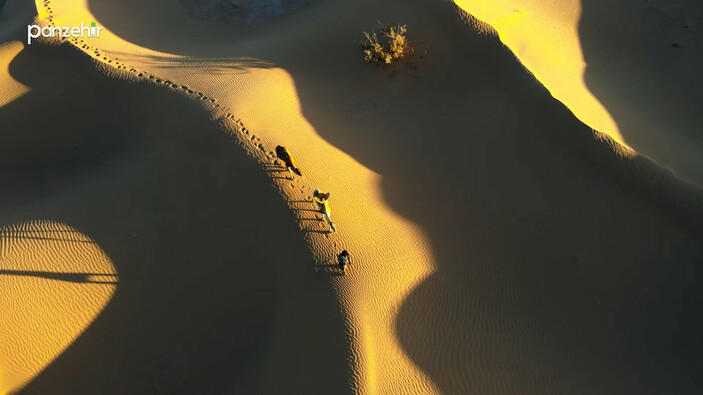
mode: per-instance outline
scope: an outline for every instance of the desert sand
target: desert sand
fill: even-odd
[[[703,3],[695,0],[627,0],[618,2],[569,0],[505,1],[455,0],[458,6],[495,29],[501,40],[550,92],[556,98],[564,103],[584,123],[672,170],[678,177],[703,187],[703,136],[700,132],[703,115],[698,109],[703,101],[703,91],[693,88],[703,83],[699,66],[703,60]]]
[[[542,18],[519,26],[527,32],[523,50],[515,50],[506,28],[463,2],[458,5],[490,24],[500,37],[465,21],[458,6],[441,0],[314,2],[289,14],[246,26],[190,13],[189,8],[171,1],[49,0],[36,2],[36,23],[69,27],[95,21],[104,28],[101,37],[23,45],[25,21],[2,37],[0,124],[3,142],[0,159],[0,298],[0,393],[249,393],[396,394],[697,393],[703,386],[699,372],[703,323],[697,311],[703,255],[703,194],[674,162],[642,156],[615,114],[645,115],[650,109],[603,99],[581,78],[586,56],[575,51],[577,7],[554,11],[564,35],[543,52],[533,46],[544,33]],[[379,69],[364,63],[357,46],[361,31],[374,28],[377,21],[407,23],[414,53],[398,65]],[[339,231],[330,235],[309,199],[315,187],[331,193],[332,217]],[[698,113],[683,110],[660,138],[701,140],[680,124],[701,126]],[[272,156],[277,143],[289,147],[306,177],[289,180]],[[345,247],[354,261],[344,277],[334,265],[334,256]],[[673,154],[696,165],[698,144]],[[569,66],[559,75],[544,53]],[[17,2],[8,0],[0,17]]]

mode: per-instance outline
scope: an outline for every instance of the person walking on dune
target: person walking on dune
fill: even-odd
[[[316,189],[313,194],[313,200],[317,206],[319,211],[322,213],[324,218],[329,225],[331,232],[337,232],[334,224],[331,220],[331,213],[329,208],[328,201],[330,197],[330,193],[323,193]]]
[[[288,150],[285,147],[278,145],[275,150],[277,157],[282,161],[283,161],[285,166],[288,170],[290,175],[290,179],[292,180],[294,179],[293,174],[294,173],[302,177],[301,171],[296,167],[292,156]]]
[[[346,266],[346,265],[351,264],[351,260],[350,255],[347,250],[343,250],[337,257],[338,259],[338,263],[343,274],[345,274]]]

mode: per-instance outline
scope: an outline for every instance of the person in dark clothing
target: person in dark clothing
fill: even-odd
[[[302,176],[301,171],[296,167],[292,156],[288,150],[285,147],[278,145],[275,150],[277,157],[282,161],[283,161],[285,166],[288,170],[290,175],[290,179],[293,180],[293,173],[298,174],[296,175]]]
[[[346,265],[351,264],[351,260],[350,255],[347,250],[343,250],[339,255],[338,253],[338,263],[342,272],[345,273],[346,267]]]

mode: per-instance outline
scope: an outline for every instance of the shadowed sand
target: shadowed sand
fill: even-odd
[[[31,2],[16,0],[12,0],[3,7],[4,1],[0,3],[0,88],[0,107],[1,107],[28,92],[29,88],[13,79],[8,72],[8,66],[11,61],[23,47],[21,41],[11,41],[22,38],[16,33],[26,28],[26,23],[30,22],[36,14],[36,10]]]
[[[341,247],[349,249],[355,260],[347,276],[333,276],[332,286],[341,306],[345,327],[339,329],[333,305],[290,311],[291,323],[305,324],[333,314],[320,351],[348,347],[347,366],[318,363],[330,389],[312,390],[317,393],[338,393],[333,384],[349,379],[355,393],[519,393],[696,393],[702,386],[699,374],[701,321],[695,309],[703,297],[699,289],[703,217],[701,194],[641,156],[621,155],[611,140],[602,140],[548,93],[495,37],[478,35],[459,20],[454,4],[425,0],[400,3],[392,1],[321,2],[274,23],[243,33],[236,27],[214,27],[188,18],[184,10],[162,1],[151,2],[92,0],[86,10],[83,1],[57,0],[49,3],[57,25],[95,18],[107,29],[101,38],[72,43],[121,77],[155,81],[164,93],[151,101],[168,103],[177,92],[200,102],[225,127],[233,128],[232,112],[247,126],[237,126],[245,148],[267,167],[272,163],[268,150],[280,143],[290,148],[311,185],[332,193],[331,208],[340,233],[328,236],[305,208],[312,187],[298,177],[290,183],[271,176],[294,213],[270,212],[272,219],[255,223],[268,231],[281,227],[290,232],[273,235],[266,255],[290,256],[290,263],[315,262],[322,273]],[[168,162],[154,168],[167,175],[135,184],[149,196],[175,190],[184,196],[167,206],[202,231],[223,217],[236,226],[236,218],[280,206],[280,201],[255,185],[265,184],[261,170],[241,171],[226,202],[240,198],[247,210],[231,211],[214,185],[232,178],[234,170],[218,173],[203,166],[186,166],[202,143],[187,143],[191,150],[164,147]],[[398,66],[380,70],[363,63],[356,44],[361,31],[374,26],[376,20],[407,23],[416,54]],[[242,368],[224,372],[213,367],[210,373],[173,363],[171,371],[193,372],[192,385],[205,379],[201,392],[232,388],[263,392]],[[75,370],[70,380],[62,381],[64,371],[87,362],[69,349],[27,388],[38,390],[83,385],[102,390]],[[96,240],[113,259],[121,280],[114,300],[78,343],[101,344],[96,333],[106,320],[131,274],[108,237],[78,222],[76,226]],[[158,242],[128,258],[149,260],[152,248],[168,262],[200,259],[169,248],[187,243],[176,218],[159,222],[170,244]],[[199,251],[217,263],[229,252],[230,240],[219,233]],[[289,297],[310,289],[301,274],[280,277]],[[174,110],[166,125],[144,125],[145,130],[182,130],[187,111]],[[141,180],[150,156],[135,156],[126,178]],[[261,242],[262,231],[228,227],[228,233],[247,237],[242,244]],[[267,320],[258,314],[270,307],[265,303],[244,314],[252,326]],[[280,345],[296,346],[278,340],[268,350],[289,358],[299,354]],[[146,210],[110,219],[117,224],[152,216]],[[198,319],[186,329],[202,334],[217,321]],[[165,392],[178,388],[178,377],[163,376]],[[319,375],[302,378],[284,370],[284,380],[320,380]],[[121,112],[149,120],[142,106]],[[223,282],[225,263],[221,264],[208,273]],[[299,225],[309,250],[293,242],[300,237],[291,222]],[[238,372],[228,388],[215,377]],[[146,322],[146,329],[163,327],[163,317]],[[226,139],[201,150],[209,158]],[[256,284],[250,280],[240,287],[244,299]],[[165,355],[175,350],[162,341],[155,349]],[[333,337],[336,330],[348,334],[349,343]],[[206,362],[216,365],[225,358],[217,353]],[[269,200],[267,205],[254,206],[254,196]],[[148,300],[146,290],[130,302]],[[228,328],[246,337],[233,322]],[[164,206],[159,199],[147,208]],[[215,286],[202,291],[218,294]]]
[[[145,83],[130,83],[107,78],[91,66],[89,59],[71,48],[33,45],[22,50],[10,65],[10,74],[18,81],[32,88],[31,92],[0,109],[3,143],[0,149],[1,228],[38,218],[67,223],[89,236],[109,257],[120,279],[115,292],[96,320],[52,362],[32,359],[45,355],[37,350],[15,350],[2,356],[5,363],[15,355],[25,367],[37,369],[51,363],[22,393],[182,393],[255,392],[344,393],[348,385],[347,348],[340,314],[324,274],[317,275],[290,213],[268,184],[263,172],[198,105]],[[43,295],[33,287],[13,287],[26,280],[65,283],[79,292],[88,283],[114,280],[89,273],[67,272],[54,255],[72,250],[72,245],[86,240],[71,233],[35,227],[3,233],[3,255],[0,259],[0,282],[11,289],[3,303],[21,304]],[[31,245],[50,243],[44,262],[27,261],[24,269],[8,269],[8,249],[29,237],[23,254],[32,254]],[[22,331],[3,325],[3,331]],[[79,253],[72,260],[88,259]],[[66,325],[78,320],[67,317]]]
[[[703,90],[693,88],[703,85],[703,76],[700,71],[703,60],[703,2],[695,0],[654,0],[648,1],[628,0],[613,4],[606,2],[583,1],[582,17],[578,26],[587,67],[584,74],[584,81],[612,115],[628,144],[640,153],[673,170],[676,175],[703,188],[703,114],[700,110],[703,99]]]
[[[677,176],[703,188],[703,134],[700,127],[703,122],[703,115],[698,109],[703,101],[703,91],[691,87],[703,84],[699,66],[703,59],[703,3],[696,0],[625,0],[616,2],[571,0],[555,1],[509,1],[455,0],[457,4],[469,13],[492,26],[500,37],[516,56],[555,97],[567,105],[584,123],[645,155],[675,172]]]

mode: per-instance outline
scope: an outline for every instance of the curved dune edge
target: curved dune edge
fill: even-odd
[[[23,44],[17,41],[13,41],[8,43],[0,45],[0,86],[4,87],[0,93],[0,107],[7,105],[30,91],[30,88],[12,78],[8,70],[9,65],[17,54],[23,50]]]
[[[35,220],[0,228],[0,316],[4,317],[0,331],[0,393],[12,392],[21,388],[46,367],[72,343],[93,321],[108,303],[117,289],[118,276],[111,261],[94,240],[65,224],[43,220]]]
[[[24,23],[30,21],[34,14],[34,10],[31,3],[13,0],[7,3],[0,10],[0,85],[2,88],[0,91],[0,108],[14,101],[29,92],[30,88],[17,81],[10,75],[9,66],[12,61],[23,50],[23,43],[20,41],[16,41],[15,32],[19,30],[24,30]]]
[[[126,42],[108,32],[101,40],[99,49],[95,40],[76,41],[72,43],[107,67],[108,72],[115,69],[123,77],[147,79],[201,100],[212,115],[242,141],[244,148],[264,165],[274,169],[271,150],[278,142],[288,146],[296,156],[308,178],[315,186],[332,192],[333,217],[341,232],[328,238],[314,231],[325,229],[307,210],[312,207],[301,201],[309,196],[312,187],[297,177],[293,182],[275,180],[299,218],[302,229],[320,270],[334,270],[324,266],[332,263],[335,252],[342,248],[350,248],[355,262],[346,278],[333,277],[332,281],[340,297],[352,346],[350,359],[355,375],[352,387],[360,393],[427,393],[438,392],[436,385],[407,356],[396,338],[394,324],[398,308],[415,287],[432,273],[434,258],[426,237],[417,226],[403,219],[385,205],[379,185],[383,179],[344,153],[322,140],[300,112],[300,104],[292,77],[284,70],[276,68],[248,70],[247,74],[220,80],[199,76],[197,71],[169,70],[169,62],[179,60],[177,56],[148,50]],[[70,13],[55,9],[47,9],[46,14],[53,15],[64,24],[94,18],[87,10],[80,11],[81,3],[75,2]],[[247,129],[228,109],[235,107],[239,118],[246,119]],[[159,56],[160,65],[150,61],[149,55]],[[226,90],[222,81],[237,89]],[[227,65],[219,64],[224,70]]]
[[[504,2],[465,0],[454,0],[455,4],[472,17],[489,26],[528,71],[578,118],[596,131],[606,134],[621,146],[613,146],[618,155],[643,155],[670,170],[679,178],[698,187],[703,186],[701,153],[700,118],[695,109],[701,97],[697,90],[688,89],[699,74],[692,65],[700,63],[700,29],[696,29],[695,2],[686,0],[671,2],[625,2],[611,5],[607,2],[584,3],[580,0],[556,1],[510,1]]]
[[[106,73],[123,78],[151,81],[202,102],[213,118],[236,137],[246,151],[266,169],[277,168],[273,148],[278,144],[284,144],[292,151],[300,163],[314,163],[317,158],[325,157],[325,165],[318,168],[304,167],[306,179],[280,180],[282,173],[270,172],[272,179],[296,214],[316,264],[314,270],[331,272],[345,318],[351,347],[349,359],[353,376],[350,386],[358,393],[439,393],[431,379],[407,356],[395,334],[396,314],[405,299],[432,271],[432,254],[429,243],[418,227],[401,217],[385,204],[380,186],[382,178],[321,138],[303,116],[293,80],[285,70],[278,68],[252,68],[229,83],[246,89],[224,90],[221,82],[200,74],[197,69],[190,67],[182,74],[171,66],[185,60],[181,57],[144,48],[125,41],[105,28],[98,39],[71,39],[65,40],[96,60]],[[81,1],[38,1],[39,15],[47,18],[37,21],[38,25],[69,26],[85,21],[98,20]],[[311,216],[312,203],[300,203],[304,199],[310,199],[314,187],[332,192],[332,215],[339,231],[332,236],[322,232],[326,227],[321,217]],[[335,277],[335,268],[331,268],[337,252],[348,247],[354,256],[351,272],[344,277]],[[227,63],[217,61],[204,66],[227,68]],[[359,212],[366,213],[364,222],[357,221]],[[337,179],[336,174],[344,174],[344,179]],[[382,267],[374,267],[378,262],[384,262]],[[150,57],[157,58],[158,62],[150,62]],[[237,108],[237,117],[230,108]],[[247,127],[240,119],[247,119]]]
[[[533,4],[519,1],[507,2],[487,2],[468,0],[454,0],[459,7],[494,28],[502,42],[513,52],[518,59],[550,92],[554,97],[562,102],[582,121],[596,130],[609,136],[619,143],[629,148],[617,125],[607,110],[587,87],[583,77],[586,66],[579,39],[578,26],[581,15],[581,0],[573,0],[554,2],[537,2]]]

